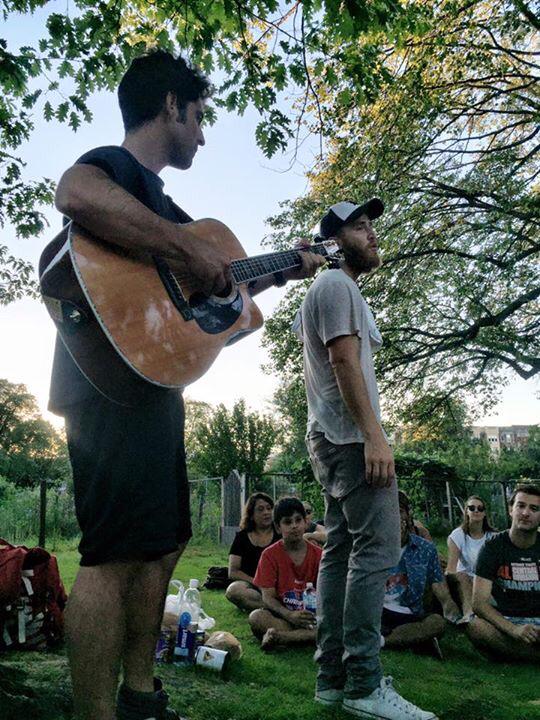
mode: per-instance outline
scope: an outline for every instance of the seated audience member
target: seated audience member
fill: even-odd
[[[385,646],[389,648],[411,647],[420,649],[429,648],[438,657],[443,659],[436,639],[443,634],[445,627],[445,618],[454,623],[460,618],[459,609],[452,599],[438,560],[437,550],[432,543],[423,539],[414,532],[412,517],[408,501],[404,493],[399,493],[401,536],[401,557],[399,563],[390,572],[386,586],[381,625],[381,630]],[[426,612],[424,605],[424,595],[427,588],[432,590],[433,594],[441,604],[443,610],[444,618],[437,614]]]
[[[511,529],[495,535],[487,541],[479,554],[473,586],[473,609],[477,616],[469,623],[467,630],[470,640],[481,650],[496,658],[508,661],[519,660],[540,661],[540,535],[538,531],[540,523],[540,487],[532,484],[517,486],[510,499]]]
[[[477,495],[472,495],[466,501],[463,512],[463,520],[460,526],[454,529],[447,539],[448,551],[448,561],[446,570],[447,578],[450,588],[454,589],[460,604],[464,622],[468,622],[472,617],[472,593],[473,581],[478,555],[486,540],[494,536],[495,532],[489,521],[484,500]]]
[[[303,505],[306,513],[306,521],[307,525],[306,532],[304,535],[305,540],[317,543],[318,545],[323,546],[327,538],[327,532],[324,526],[313,520],[313,510],[310,502],[303,501]]]
[[[254,635],[262,639],[261,647],[266,650],[278,645],[291,645],[301,643],[315,643],[316,637],[315,616],[310,612],[303,610],[302,595],[307,583],[311,582],[315,588],[317,579],[322,550],[316,545],[303,539],[306,528],[306,516],[304,508],[300,500],[291,496],[278,501],[274,509],[274,523],[283,538],[264,551],[261,556],[254,581],[257,586],[261,588],[264,608],[253,611],[248,618]]]
[[[434,542],[428,528],[427,528],[418,520],[412,516],[412,509],[410,505],[410,501],[408,497],[404,491],[398,489],[398,493],[400,504],[403,504],[411,515],[412,519],[412,532],[430,542]]]
[[[250,496],[245,505],[240,525],[241,529],[237,534],[230,549],[229,560],[229,578],[234,581],[228,587],[226,593],[227,599],[242,609],[250,611],[262,607],[262,598],[260,590],[254,585],[253,581],[259,560],[263,550],[277,541],[279,536],[274,529],[272,514],[274,503],[270,496],[260,491]]]

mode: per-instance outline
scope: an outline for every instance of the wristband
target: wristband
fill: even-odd
[[[278,271],[273,274],[274,280],[274,285],[278,287],[281,287],[285,285],[287,281],[284,276],[283,272],[282,271]]]

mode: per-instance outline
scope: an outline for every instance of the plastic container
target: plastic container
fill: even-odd
[[[201,608],[200,610],[199,617],[198,626],[199,624],[199,630],[206,631],[210,630],[214,627],[216,623],[215,619],[211,617]]]
[[[174,579],[169,584],[176,588],[177,592],[173,593],[167,595],[165,607],[165,613],[170,613],[178,617],[180,613],[180,609],[184,594],[184,586],[181,581]]]
[[[219,673],[225,669],[230,661],[230,657],[229,652],[206,646],[202,646],[197,649],[195,660],[195,664],[200,667]]]
[[[189,586],[184,593],[181,605],[181,612],[189,612],[191,617],[190,623],[198,623],[201,612],[201,602],[200,593],[198,589],[199,583],[198,579],[191,579]]]

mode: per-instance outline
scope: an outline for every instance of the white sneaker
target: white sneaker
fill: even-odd
[[[344,699],[343,704],[344,710],[358,717],[373,720],[438,720],[432,712],[424,711],[402,698],[393,687],[391,677],[383,677],[379,687],[368,696],[355,699]]]
[[[343,701],[343,697],[344,693],[342,689],[328,689],[326,690],[316,690],[315,697],[315,701],[321,704],[326,705],[334,705]]]

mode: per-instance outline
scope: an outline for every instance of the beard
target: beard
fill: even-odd
[[[377,252],[367,249],[361,251],[357,248],[352,248],[343,246],[342,250],[345,262],[355,273],[360,274],[367,273],[377,268],[381,265],[381,260]]]

